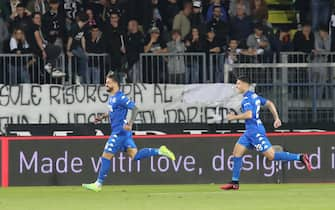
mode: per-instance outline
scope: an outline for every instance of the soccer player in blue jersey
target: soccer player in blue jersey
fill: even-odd
[[[109,112],[103,115],[96,118],[96,121],[100,121],[104,119],[109,117],[111,126],[112,132],[105,146],[104,151],[101,158],[101,165],[96,182],[89,184],[83,184],[82,186],[87,189],[97,192],[101,191],[103,183],[108,172],[110,168],[111,160],[115,154],[121,151],[125,151],[131,158],[135,160],[139,160],[143,158],[160,155],[165,156],[175,161],[175,156],[166,146],[162,146],[159,148],[144,148],[138,151],[135,143],[132,137],[132,126],[136,116],[137,110],[138,110],[134,102],[128,99],[126,95],[120,91],[119,83],[117,79],[116,75],[109,73],[106,78],[106,85],[107,90],[110,94],[108,101]],[[126,121],[128,110],[131,110],[131,118],[128,122]]]
[[[232,181],[220,187],[224,190],[238,190],[239,188],[240,171],[242,166],[242,157],[248,149],[254,149],[257,151],[262,153],[267,159],[272,160],[301,161],[304,163],[308,171],[311,171],[311,164],[307,154],[295,154],[287,152],[275,152],[268,138],[267,138],[265,129],[259,117],[260,107],[264,106],[268,108],[274,117],[274,122],[273,126],[277,128],[281,126],[281,121],[275,106],[273,102],[264,98],[249,90],[250,88],[250,83],[248,77],[242,76],[237,79],[236,86],[239,93],[243,94],[244,97],[241,104],[242,114],[234,115],[236,114],[230,114],[227,116],[228,120],[245,120],[246,131],[239,139],[234,148],[233,153],[233,168]]]

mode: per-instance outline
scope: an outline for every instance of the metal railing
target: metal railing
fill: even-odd
[[[225,82],[232,81],[235,75],[245,74],[250,76],[254,81],[258,83],[256,87],[256,91],[266,97],[275,101],[278,107],[284,122],[305,122],[312,121],[335,122],[335,53],[325,53],[309,54],[292,52],[290,53],[281,53],[279,63],[225,63],[225,70],[229,70],[233,69],[234,73],[230,75],[229,71],[225,71]],[[272,75],[267,80],[264,75]],[[263,119],[272,119],[270,115]],[[252,73],[256,71],[256,75]]]
[[[109,54],[102,53],[100,54],[88,53],[81,57],[74,56],[68,57],[67,61],[67,65],[68,79],[69,83],[82,84],[104,84],[104,77],[111,69],[109,59]]]
[[[205,53],[180,53],[176,54],[172,53],[157,54],[151,53],[144,53],[140,55],[140,64],[139,73],[143,83],[172,83],[176,84],[203,83],[208,82],[207,78],[206,63],[206,57]]]
[[[128,68],[128,76],[132,82],[185,84],[196,83],[235,82],[235,77],[242,74],[247,75],[257,84],[256,91],[266,97],[275,101],[284,122],[316,121],[335,122],[335,53],[318,53],[308,54],[296,52],[286,52],[273,57],[255,56],[240,56],[230,63],[226,54],[185,53],[173,54],[169,53],[163,54],[141,54],[138,62]],[[45,84],[54,83],[59,84],[88,83],[100,84],[104,82],[104,76],[110,69],[109,54],[88,54],[85,63],[87,70],[82,72],[83,63],[76,57],[65,59],[64,54],[58,58],[56,67],[68,75],[64,78],[53,78],[44,68],[44,61],[30,54],[24,55],[0,54],[0,83],[14,85],[20,83],[32,83]],[[271,120],[271,117],[265,117],[264,120]]]
[[[50,70],[49,72],[45,70],[45,62],[40,58],[31,54],[24,54],[20,55],[12,54],[0,54],[0,66],[1,70],[0,77],[0,83],[4,84],[15,85],[21,83],[31,83],[46,84],[50,83],[63,84],[65,83],[65,77],[56,77],[52,76]],[[60,55],[57,59],[55,68],[60,71],[65,72],[65,59],[64,55]]]

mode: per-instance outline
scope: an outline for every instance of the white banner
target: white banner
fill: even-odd
[[[136,123],[221,123],[225,121],[225,117],[230,111],[239,112],[242,95],[237,94],[233,84],[203,84],[181,85],[147,84],[130,84],[128,85],[123,85],[122,89],[127,96],[135,101],[140,110],[136,119]],[[104,86],[88,85],[83,86],[79,85],[70,86],[54,85],[45,85],[25,84],[18,86],[0,86],[0,128],[3,132],[5,124],[11,123],[17,124],[40,123],[91,123],[97,114],[109,111],[106,105],[108,95]]]

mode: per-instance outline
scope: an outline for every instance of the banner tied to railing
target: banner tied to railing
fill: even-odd
[[[238,94],[233,84],[202,84],[180,85],[156,84],[126,84],[121,87],[122,91],[131,99],[135,101],[140,110],[136,118],[136,123],[221,123],[225,121],[225,116],[230,112],[238,113],[240,109],[240,103],[242,99],[242,95]],[[48,85],[25,84],[17,86],[0,86],[0,127],[3,132],[5,124],[52,123],[88,123],[92,122],[95,116],[100,113],[104,113],[108,111],[106,104],[109,96],[104,86],[98,85],[73,85],[69,86],[57,85]]]

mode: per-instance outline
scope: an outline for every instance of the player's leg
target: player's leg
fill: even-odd
[[[173,152],[170,150],[164,145],[163,145],[158,148],[144,148],[140,149],[134,157],[134,160],[141,160],[139,159],[147,158],[153,156],[164,156],[170,158],[171,160],[175,160],[175,156]]]
[[[303,162],[306,167],[308,171],[310,171],[312,170],[311,165],[309,158],[307,154],[298,154],[286,152],[276,152],[271,145],[266,151],[263,151],[263,154],[267,159],[272,160],[276,160],[295,161],[299,161]]]
[[[120,147],[120,141],[122,141],[122,139],[116,135],[111,135],[108,140],[105,146],[104,151],[101,157],[101,163],[97,179],[94,183],[87,184],[83,184],[82,186],[87,189],[98,192],[101,191],[102,186],[110,168],[111,162],[111,160],[118,151]]]
[[[250,142],[249,144],[248,139],[245,134],[244,136],[241,136],[237,143],[235,145],[233,151],[233,168],[232,181],[229,183],[222,186],[221,185],[221,189],[226,190],[237,190],[239,189],[239,185],[240,173],[242,166],[242,157],[247,150],[251,147]]]
[[[234,165],[233,166],[233,170],[232,181],[235,182],[239,183],[238,182],[240,178],[240,173],[242,166],[242,157],[247,150],[247,147],[241,144],[237,143],[236,144],[233,151],[233,161]]]
[[[173,152],[171,151],[165,146],[164,145],[159,148],[143,148],[138,151],[136,146],[131,135],[130,135],[126,141],[124,146],[127,148],[127,152],[130,157],[135,160],[139,160],[145,158],[147,158],[152,156],[156,156],[160,155],[165,156],[173,160],[175,160],[175,156]]]

